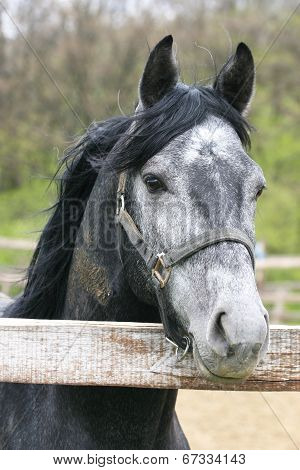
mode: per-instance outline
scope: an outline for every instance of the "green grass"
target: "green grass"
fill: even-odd
[[[35,240],[39,237],[37,231],[42,229],[47,219],[48,215],[40,212],[49,207],[54,200],[55,194],[55,188],[51,187],[47,192],[48,181],[44,180],[32,179],[29,183],[17,189],[5,191],[0,194],[0,218],[1,222],[0,229],[0,236],[15,238],[29,238]]]
[[[300,303],[296,302],[288,302],[290,303],[286,303],[285,306],[288,311],[295,312],[300,312]]]
[[[0,266],[4,266],[4,267],[8,266],[19,267],[24,267],[28,265],[30,261],[32,255],[32,251],[15,250],[11,249],[0,249]]]
[[[24,288],[18,285],[12,285],[10,288],[9,292],[9,296],[12,298],[16,297],[17,296],[22,293],[23,289]]]
[[[265,270],[265,282],[284,281],[300,281],[300,268],[291,268],[289,269],[269,269]]]
[[[53,185],[47,190],[49,183],[46,179],[32,179],[29,183],[19,188],[0,193],[0,236],[10,238],[19,238],[37,240],[39,236],[39,231],[43,229],[49,214],[40,212],[52,205],[55,198],[55,186]],[[29,263],[33,252],[28,250],[0,249],[0,266],[26,267]]]
[[[289,326],[299,326],[299,321],[297,320],[291,321],[293,320],[288,320],[290,321],[285,321],[287,322],[283,323]]]

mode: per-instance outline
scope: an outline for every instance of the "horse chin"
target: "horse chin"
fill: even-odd
[[[255,368],[256,364],[250,367],[243,371],[241,371],[237,374],[233,373],[234,376],[227,375],[225,376],[219,375],[211,371],[209,367],[202,358],[198,348],[193,340],[193,358],[198,371],[200,376],[207,380],[211,382],[222,384],[236,384],[244,382],[252,373]]]

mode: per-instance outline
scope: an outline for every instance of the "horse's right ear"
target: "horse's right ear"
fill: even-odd
[[[165,94],[173,89],[177,83],[178,79],[178,69],[172,47],[173,41],[173,37],[169,34],[159,42],[151,52],[145,67],[139,86],[139,96],[142,107],[150,107],[161,99],[162,99]]]

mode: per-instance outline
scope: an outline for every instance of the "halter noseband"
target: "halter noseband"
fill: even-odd
[[[209,246],[225,241],[229,241],[243,244],[246,248],[251,258],[253,269],[255,269],[255,264],[254,245],[248,236],[243,232],[235,228],[219,228],[208,231],[201,234],[187,243],[158,254],[152,250],[144,240],[142,235],[132,218],[125,208],[125,198],[126,172],[120,173],[117,196],[116,221],[124,230],[127,235],[130,242],[138,252],[145,262],[149,270],[155,290],[158,302],[161,318],[164,328],[166,339],[178,348],[176,353],[178,360],[183,359],[191,345],[191,341],[188,335],[181,335],[176,326],[168,315],[167,308],[163,291],[171,275],[172,269],[175,265],[201,250]],[[178,356],[179,347],[183,351],[180,357]]]

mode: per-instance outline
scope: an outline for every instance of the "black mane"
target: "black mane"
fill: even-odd
[[[56,178],[58,182],[59,194],[57,203],[51,208],[52,214],[42,233],[28,270],[28,280],[24,292],[10,308],[9,315],[27,318],[60,318],[64,305],[69,270],[75,243],[65,235],[70,233],[70,203],[74,211],[74,200],[78,208],[77,226],[81,223],[85,208],[99,171],[108,171],[119,172],[125,169],[140,167],[164,147],[172,140],[189,129],[203,122],[208,115],[214,115],[227,121],[235,130],[244,146],[250,146],[250,126],[237,110],[230,105],[211,87],[188,86],[180,84],[160,101],[151,107],[130,116],[115,117],[103,122],[92,124],[78,143],[66,153],[60,168],[64,167],[64,173]]]

